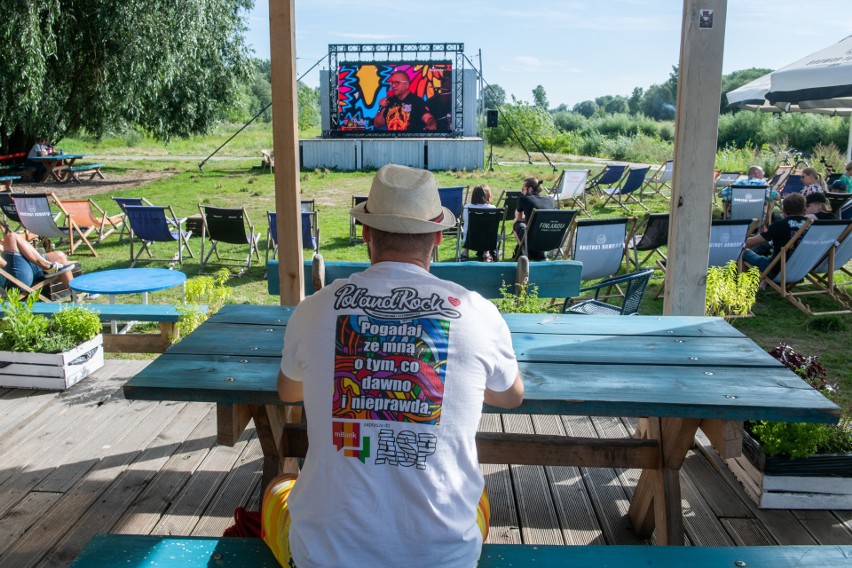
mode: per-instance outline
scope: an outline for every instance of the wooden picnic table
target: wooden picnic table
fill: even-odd
[[[699,427],[717,433],[719,424],[740,424],[743,419],[835,423],[841,410],[734,328],[720,318],[644,316],[619,317],[548,314],[506,314],[507,319],[526,388],[524,405],[510,411],[485,407],[488,412],[540,414],[643,417],[637,437],[626,439],[592,439],[539,435],[480,433],[477,439],[480,462],[601,467],[639,467],[643,470],[628,513],[636,533],[649,538],[655,529],[658,544],[684,544],[679,471]],[[286,425],[284,406],[277,398],[276,381],[284,330],[293,308],[277,306],[227,305],[124,385],[127,399],[216,402],[218,443],[233,444],[252,418],[264,453],[264,482],[279,473],[288,457],[303,455],[306,447],[303,425]]]
[[[71,178],[67,177],[66,169],[73,166],[77,159],[85,157],[85,154],[65,154],[63,153],[44,156],[38,156],[29,158],[30,161],[43,162],[47,171],[42,179],[37,181],[44,182],[51,178],[60,183],[67,181]]]

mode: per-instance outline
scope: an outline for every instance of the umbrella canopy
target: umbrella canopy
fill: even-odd
[[[773,72],[758,78],[726,94],[729,105],[740,108],[770,112],[806,112],[831,115],[846,116],[852,115],[852,34],[837,43]],[[847,160],[852,156],[852,125],[850,125],[850,140],[847,151]]]

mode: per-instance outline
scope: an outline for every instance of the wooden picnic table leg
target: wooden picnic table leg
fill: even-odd
[[[264,488],[281,473],[298,473],[299,469],[297,460],[284,455],[280,450],[285,422],[299,422],[301,415],[301,408],[289,406],[265,405],[249,405],[249,410],[254,421],[257,435],[260,443],[264,458],[262,474],[262,483]]]
[[[679,473],[683,462],[689,449],[692,445],[700,420],[696,419],[664,418],[643,418],[639,430],[645,438],[657,440],[660,448],[660,459],[656,468],[643,470],[629,508],[628,514],[635,533],[642,538],[650,538],[656,527],[656,542],[661,545],[684,545],[684,540]]]

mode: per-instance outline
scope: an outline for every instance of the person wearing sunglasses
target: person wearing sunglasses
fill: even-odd
[[[410,80],[406,72],[399,70],[391,74],[388,81],[389,86],[386,97],[379,100],[379,110],[374,119],[374,127],[381,130],[405,132],[414,132],[435,131],[437,127],[434,117],[428,112],[424,100],[410,91]]]

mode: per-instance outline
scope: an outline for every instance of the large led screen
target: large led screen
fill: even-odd
[[[366,136],[379,133],[451,133],[453,124],[452,109],[453,94],[452,67],[449,61],[434,62],[341,62],[338,68],[337,98],[338,106],[337,134]]]

